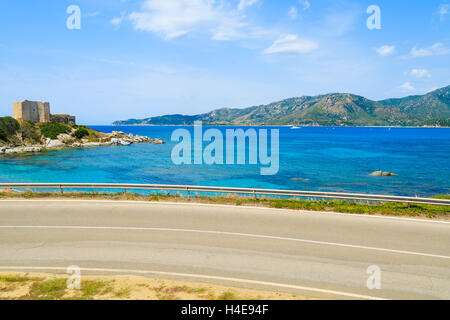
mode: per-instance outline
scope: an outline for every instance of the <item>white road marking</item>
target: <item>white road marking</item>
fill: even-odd
[[[155,231],[170,232],[193,233],[213,234],[220,235],[234,236],[258,238],[276,240],[300,242],[312,244],[334,246],[350,248],[370,250],[393,253],[428,257],[446,259],[450,259],[450,256],[439,255],[433,254],[409,251],[392,249],[373,247],[340,243],[303,239],[273,236],[253,234],[243,233],[239,233],[220,231],[197,230],[189,229],[157,228],[137,227],[110,227],[88,226],[0,226],[0,229],[73,229],[96,230],[107,230],[140,231]]]
[[[450,221],[435,220],[431,220],[420,218],[415,218],[397,217],[376,215],[343,213],[338,212],[318,211],[299,210],[291,209],[275,208],[251,206],[243,206],[220,204],[193,203],[185,202],[166,202],[144,201],[109,200],[88,200],[66,199],[7,199],[3,200],[0,200],[0,204],[3,202],[75,202],[113,203],[134,204],[161,205],[191,206],[220,207],[224,208],[245,209],[267,210],[275,212],[294,213],[318,214],[355,217],[364,218],[387,219],[391,220],[406,221],[431,223],[450,224]]]
[[[301,286],[284,284],[271,282],[225,277],[205,275],[184,273],[165,272],[157,271],[134,270],[130,269],[114,269],[92,268],[81,268],[82,271],[116,273],[137,274],[149,274],[165,276],[170,276],[214,280],[226,281],[238,283],[242,283],[275,287],[299,290],[343,296],[359,299],[380,300],[387,300],[382,298],[338,291]],[[13,266],[0,266],[0,270],[34,270],[61,271],[65,272],[68,268],[56,267],[35,267]]]

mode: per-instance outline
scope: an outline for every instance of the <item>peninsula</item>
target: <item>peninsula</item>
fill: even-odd
[[[0,154],[30,153],[55,150],[65,148],[75,148],[114,145],[128,146],[134,143],[148,143],[161,144],[165,142],[159,138],[153,139],[143,136],[128,134],[118,131],[114,131],[109,134],[99,132],[83,125],[77,125],[75,116],[64,114],[50,114],[50,104],[46,102],[31,101],[25,100],[26,101],[13,103],[13,117],[0,117]]]

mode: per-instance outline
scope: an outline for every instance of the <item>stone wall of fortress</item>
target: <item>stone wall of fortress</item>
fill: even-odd
[[[52,114],[50,117],[51,121],[52,121],[65,124],[76,124],[76,120],[75,116],[70,115],[66,114]]]
[[[42,102],[30,101],[26,100],[22,102],[17,102],[13,104],[13,117],[18,120],[21,120],[35,122],[49,122],[51,117],[50,114],[50,106],[48,102]]]
[[[50,112],[50,105],[48,102],[44,102],[30,101],[26,100],[22,102],[17,102],[13,104],[13,117],[17,120],[29,121],[35,123],[48,122],[53,121],[66,124],[76,124],[75,116],[73,116],[66,114],[56,114],[52,115]]]

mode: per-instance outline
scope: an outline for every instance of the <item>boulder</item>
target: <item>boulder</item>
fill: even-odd
[[[46,144],[45,142],[45,147],[48,148],[57,148],[64,147],[65,145],[64,143],[59,140],[57,140],[47,139]]]
[[[162,139],[158,138],[154,139],[150,139],[150,142],[154,144],[165,144],[165,143]]]
[[[3,153],[8,154],[21,153],[26,152],[26,147],[20,146],[18,147],[5,148]]]
[[[120,131],[112,131],[111,136],[114,137],[121,137],[125,135],[126,134]]]
[[[72,136],[68,134],[61,134],[57,136],[57,139],[62,142],[66,144],[71,143],[75,141],[75,138]]]
[[[13,148],[15,153],[21,153],[26,152],[26,147],[22,146],[17,147]]]
[[[98,142],[89,142],[87,143],[83,143],[82,146],[85,147],[92,147],[99,146],[102,144]]]
[[[33,147],[29,147],[25,148],[25,152],[32,153],[37,152],[41,152],[42,148],[41,147],[37,147],[31,146]]]
[[[118,145],[127,146],[132,144],[132,141],[131,141],[127,139],[112,138],[110,142],[111,144]]]
[[[397,176],[397,174],[389,172],[380,171],[376,171],[370,174],[372,176]]]

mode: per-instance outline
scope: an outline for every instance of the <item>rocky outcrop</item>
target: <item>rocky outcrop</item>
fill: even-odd
[[[154,139],[144,136],[122,133],[124,132],[115,131],[110,134],[102,134],[101,138],[98,138],[98,141],[89,141],[89,139],[84,139],[78,140],[73,135],[67,134],[61,134],[57,136],[57,139],[53,139],[47,138],[42,140],[42,144],[37,146],[12,146],[8,147],[6,146],[0,147],[0,154],[31,153],[54,150],[65,148],[97,147],[100,146],[128,146],[137,143],[144,143],[161,144],[165,143],[163,140],[158,138]]]
[[[66,144],[62,141],[57,139],[51,140],[53,139],[48,138],[45,143],[45,147],[49,149],[58,148],[64,147],[65,145]]]
[[[131,144],[132,142],[128,140],[124,139],[114,138],[112,138],[110,142],[112,144],[117,145],[121,145],[126,146]]]
[[[389,172],[380,171],[376,171],[370,174],[372,176],[397,176],[397,174]]]
[[[57,139],[65,144],[70,144],[75,142],[76,140],[77,139],[73,136],[68,134],[61,134],[57,136]]]
[[[40,146],[24,147],[26,146],[21,146],[17,147],[0,147],[0,154],[7,154],[26,153],[33,153],[40,152],[42,151],[42,147]]]
[[[166,143],[163,140],[158,138],[154,139],[144,136],[128,134],[118,131],[113,131],[111,134],[111,138],[110,143],[113,144],[118,145],[122,145],[126,146],[135,143],[145,143],[162,144]]]

